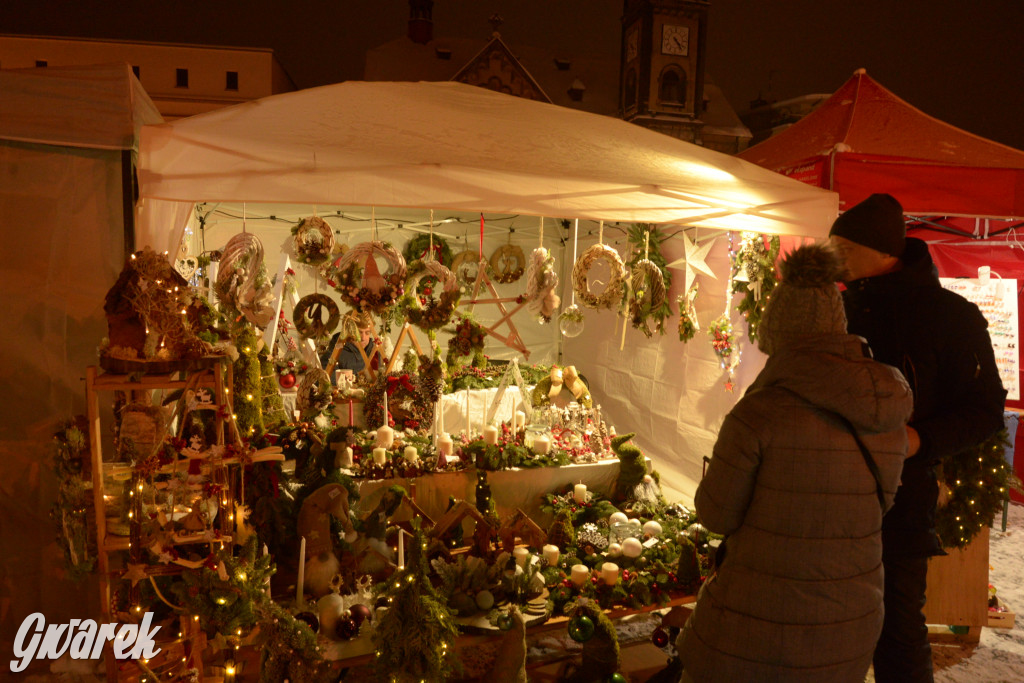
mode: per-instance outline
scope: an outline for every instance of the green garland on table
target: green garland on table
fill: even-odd
[[[1010,446],[1006,430],[1002,430],[974,448],[942,460],[941,481],[949,490],[950,494],[947,502],[936,510],[936,529],[944,548],[965,548],[984,527],[991,525],[998,511],[1002,510],[1010,489],[1021,492],[1021,481],[1004,458],[1005,448]]]
[[[262,376],[261,364],[258,355],[258,341],[252,328],[245,325],[236,336],[235,343],[239,354],[233,368],[233,384],[231,394],[232,407],[235,418],[235,425],[240,436],[247,438],[260,436],[264,431],[263,413]]]
[[[95,543],[89,540],[87,510],[92,498],[86,490],[83,475],[83,464],[89,457],[87,423],[84,418],[64,421],[55,435],[52,447],[52,464],[59,481],[59,486],[56,500],[51,509],[50,516],[55,525],[57,545],[63,550],[64,564],[70,578],[78,582],[93,571],[96,561]]]
[[[743,296],[736,309],[746,317],[748,325],[748,337],[751,342],[756,342],[758,329],[768,300],[778,281],[775,265],[780,249],[780,241],[778,236],[773,235],[769,237],[769,246],[765,247],[763,235],[753,232],[742,232],[741,237],[741,247],[732,257],[732,291]]]
[[[466,389],[484,389],[498,387],[506,370],[506,364],[491,362],[485,358],[486,364],[483,368],[470,365],[464,365],[453,368],[449,366],[446,388],[446,393],[451,393]],[[550,366],[520,364],[520,369],[525,385],[535,385],[543,378],[550,375]]]
[[[406,568],[395,572],[382,587],[380,594],[387,602],[387,609],[377,622],[373,635],[373,642],[376,649],[375,669],[381,679],[401,683],[419,683],[423,681],[444,681],[462,669],[454,644],[458,633],[455,619],[445,600],[430,581],[428,564],[425,553],[426,541],[418,522],[414,520],[412,539],[406,543]]]
[[[654,269],[647,268],[653,274],[655,269],[660,273],[662,288],[655,282],[648,283],[654,290],[666,293],[670,291],[672,278],[665,259],[661,252],[661,246],[664,238],[655,224],[632,224],[627,233],[628,241],[632,247],[630,260],[625,264],[630,273],[637,273],[642,261],[648,261],[654,265]],[[651,297],[649,292],[635,291],[636,278],[633,276],[634,285],[630,293],[632,300],[630,304],[631,319],[634,327],[640,329],[650,338],[651,332],[647,325],[648,319],[652,320],[659,335],[665,335],[665,321],[673,315],[667,296]]]

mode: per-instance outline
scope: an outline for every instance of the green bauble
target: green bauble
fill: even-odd
[[[514,623],[511,613],[506,612],[499,615],[496,620],[496,624],[499,629],[503,631],[507,631],[511,629]]]
[[[627,683],[627,678],[622,674],[618,672],[614,673],[607,679],[608,683]]]
[[[567,627],[569,636],[576,642],[585,642],[589,640],[593,637],[595,630],[595,626],[592,620],[586,616],[578,616],[571,619]]]

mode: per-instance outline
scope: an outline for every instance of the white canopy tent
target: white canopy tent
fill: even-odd
[[[731,157],[618,120],[518,98],[458,83],[351,82],[276,96],[142,130],[137,245],[175,252],[195,202],[268,203],[304,205],[303,211],[339,206],[412,208],[664,224],[698,228],[703,236],[721,231],[744,231],[821,238],[837,214],[837,196]],[[588,313],[586,333],[564,344],[563,362],[574,363],[590,379],[593,391],[620,432],[637,430],[639,443],[664,475],[670,497],[691,496],[722,418],[761,365],[755,353],[740,370],[736,394],[723,392],[717,362],[703,335],[684,347],[670,334],[650,341],[629,329],[624,346],[613,315]],[[724,310],[724,279],[696,305],[702,330]],[[728,269],[726,240],[719,240],[707,261],[723,278]],[[682,255],[680,239],[665,248],[670,261]],[[681,291],[681,277],[677,277],[670,301]]]

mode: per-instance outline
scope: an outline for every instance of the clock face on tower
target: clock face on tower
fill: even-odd
[[[662,43],[661,50],[663,54],[686,56],[688,55],[689,41],[689,27],[676,25],[665,24],[663,28]]]

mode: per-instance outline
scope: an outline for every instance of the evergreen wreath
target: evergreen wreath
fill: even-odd
[[[665,259],[661,252],[661,245],[664,241],[662,234],[654,224],[634,224],[629,229],[627,237],[632,247],[632,256],[626,265],[630,270],[632,294],[629,303],[631,321],[634,327],[644,332],[647,337],[652,337],[652,332],[648,327],[648,320],[654,321],[656,331],[663,335],[665,331],[665,321],[673,315],[667,296],[671,286],[672,278]]]
[[[431,260],[427,258],[431,250],[431,241],[433,245],[434,260],[448,268],[452,268],[453,258],[451,248],[445,239],[435,234],[420,234],[407,241],[403,249],[403,255],[407,263],[411,264],[418,260]]]
[[[606,309],[615,307],[622,300],[626,272],[621,258],[615,249],[599,243],[591,246],[582,254],[573,266],[572,275],[572,282],[574,291],[582,304],[590,308],[599,309]],[[599,259],[603,260],[608,264],[610,273],[608,284],[600,295],[595,295],[589,291],[588,274],[594,263]]]
[[[448,340],[448,351],[446,355],[446,363],[449,368],[456,368],[467,364],[467,358],[474,367],[485,367],[487,363],[486,358],[483,353],[486,334],[485,330],[470,316],[464,315],[456,326],[454,333]]]
[[[326,337],[337,328],[340,320],[340,311],[336,302],[325,294],[317,293],[304,296],[296,305],[293,311],[293,321],[296,329],[304,338],[318,339]],[[323,318],[324,311],[328,312],[326,322]]]
[[[490,259],[489,266],[493,280],[502,284],[509,284],[517,281],[524,275],[526,262],[524,253],[519,245],[506,244],[495,250]],[[515,266],[510,265],[514,259]]]
[[[332,228],[326,221],[318,216],[313,216],[301,220],[291,231],[294,237],[293,246],[298,261],[309,265],[318,266],[328,261],[334,249],[335,240]]]
[[[387,424],[394,426],[396,430],[416,430],[427,427],[432,422],[435,398],[423,379],[431,373],[424,365],[432,363],[430,359],[423,355],[420,359],[422,372],[413,373],[394,371],[387,374],[380,373],[373,384],[367,388],[363,404],[366,424],[375,426],[384,424],[385,417],[383,411],[384,395],[386,390],[388,397],[388,410],[391,416]]]
[[[1011,489],[1021,492],[1021,482],[1004,457],[1005,448],[1009,446],[1007,431],[1002,430],[974,448],[943,460],[941,471],[941,481],[949,490],[949,498],[944,505],[940,504],[936,511],[936,530],[944,548],[965,548],[982,528],[990,525],[998,511],[1002,509]]]
[[[685,293],[679,294],[677,298],[677,303],[680,313],[680,317],[678,325],[679,338],[681,342],[685,343],[694,338],[699,329],[694,301],[696,297],[698,289],[698,283],[694,282],[689,292]]]
[[[744,295],[736,309],[746,317],[748,325],[748,337],[751,342],[756,342],[758,329],[768,300],[778,281],[775,265],[780,249],[780,241],[778,236],[770,235],[768,247],[764,245],[764,236],[754,232],[742,232],[741,237],[741,248],[732,256],[732,292]]]
[[[410,323],[428,332],[439,329],[449,322],[458,304],[461,295],[457,279],[451,271],[438,261],[421,259],[413,261],[409,267],[406,285],[406,293],[402,301],[403,308]],[[433,287],[426,287],[421,294],[419,284],[428,278],[441,286],[441,293],[436,299],[433,295]]]
[[[356,245],[343,255],[339,261],[336,273],[335,287],[344,302],[360,312],[369,311],[383,315],[395,305],[404,292],[404,286],[406,278],[406,261],[389,242],[372,241]],[[384,287],[373,291],[365,285],[363,267],[358,264],[379,255],[388,262],[388,271],[383,275]]]

